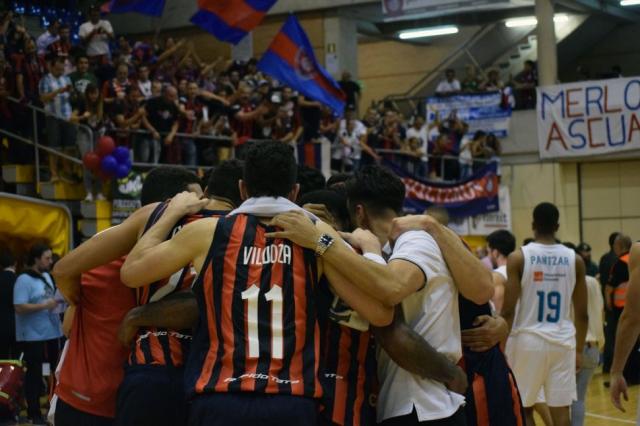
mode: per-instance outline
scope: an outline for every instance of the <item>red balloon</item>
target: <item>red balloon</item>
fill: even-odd
[[[96,153],[92,151],[91,152],[87,152],[83,157],[83,163],[86,169],[87,169],[92,172],[99,170],[100,166],[101,160],[100,156]]]
[[[97,154],[101,157],[104,157],[111,154],[115,150],[116,146],[114,140],[109,136],[103,136],[98,139],[96,150]]]

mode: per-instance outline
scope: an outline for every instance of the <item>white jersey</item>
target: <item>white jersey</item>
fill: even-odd
[[[494,269],[494,271],[502,276],[506,279],[507,279],[507,267],[505,264]]]
[[[458,292],[437,243],[430,235],[422,231],[410,231],[403,234],[397,239],[389,262],[396,260],[403,260],[413,263],[421,269],[425,276],[425,286],[401,302],[406,323],[441,353],[445,354],[452,362],[457,363],[462,355],[458,302]],[[464,396],[450,391],[441,383],[414,375],[399,367],[382,349],[378,357],[378,367],[380,387],[377,409],[377,421],[410,414],[415,408],[419,421],[436,420],[452,416],[464,402]]]
[[[523,332],[536,334],[550,342],[573,348],[575,347],[575,329],[571,317],[572,296],[575,285],[575,252],[560,244],[548,245],[533,242],[521,248],[524,256],[524,265],[521,283],[521,294],[516,311],[512,332],[513,336]]]

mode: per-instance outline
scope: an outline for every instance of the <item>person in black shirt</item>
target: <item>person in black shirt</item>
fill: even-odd
[[[613,357],[616,331],[618,322],[624,306],[625,290],[629,277],[627,256],[632,244],[630,237],[620,234],[616,237],[613,247],[617,259],[612,267],[605,286],[605,294],[604,298],[605,306],[605,341],[603,361],[603,372],[609,373]]]
[[[346,96],[346,104],[347,106],[351,105],[357,112],[358,108],[358,102],[360,97],[361,91],[359,84],[351,80],[351,74],[347,71],[342,72],[342,77],[339,83],[342,90]]]
[[[600,282],[602,287],[603,297],[604,295],[604,286],[608,283],[610,271],[614,264],[618,259],[613,249],[614,243],[620,232],[612,232],[609,237],[609,243],[610,251],[605,254],[600,258],[599,267]]]
[[[177,104],[178,94],[176,88],[172,86],[167,86],[163,89],[162,96],[150,99],[146,104],[145,109],[146,114],[143,120],[143,126],[151,133],[151,137],[142,138],[137,149],[133,151],[137,161],[158,163],[160,158],[161,151],[164,151],[164,162],[171,162],[172,158],[169,154],[170,148],[175,142],[175,136],[178,129],[180,112]],[[161,140],[166,149],[162,149]]]
[[[16,346],[15,327],[15,314],[13,302],[13,291],[16,278],[16,264],[15,259],[9,250],[4,249],[0,253],[0,349],[0,359],[12,359],[18,355]]]
[[[586,276],[597,277],[599,271],[598,266],[592,261],[591,256],[591,247],[588,243],[581,242],[576,249],[576,252],[581,256],[585,263],[586,269]]]

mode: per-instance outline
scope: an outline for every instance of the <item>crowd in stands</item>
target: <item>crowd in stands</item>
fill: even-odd
[[[391,158],[424,178],[453,180],[466,177],[473,171],[473,159],[488,160],[500,155],[499,143],[496,138],[478,131],[473,138],[465,137],[469,127],[455,116],[425,124],[423,116],[405,117],[389,103],[374,104],[358,116],[361,86],[345,71],[339,83],[346,95],[345,115],[339,117],[326,107],[293,91],[257,69],[255,58],[245,62],[217,59],[209,63],[199,57],[191,41],[167,38],[161,43],[135,41],[117,34],[110,22],[95,7],[89,10],[87,21],[80,25],[76,36],[69,25],[52,20],[41,34],[30,34],[11,11],[3,12],[0,23],[0,126],[26,138],[34,137],[34,123],[27,104],[42,108],[47,112],[37,123],[41,144],[73,156],[81,157],[91,150],[100,135],[111,135],[118,145],[130,148],[133,162],[210,166],[234,155],[241,157],[245,144],[266,139],[279,140],[293,146],[321,141],[332,143],[332,170],[351,171],[365,164]],[[48,155],[51,180],[81,180],[82,172],[56,155]],[[32,161],[32,150],[23,143],[9,143],[8,161],[14,163]],[[462,87],[488,90],[501,85],[496,74],[490,72],[486,83],[464,79]],[[88,193],[93,193],[94,179],[85,171],[84,183]],[[451,87],[461,87],[453,74]]]

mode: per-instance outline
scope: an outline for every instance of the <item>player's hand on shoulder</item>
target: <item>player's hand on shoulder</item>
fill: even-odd
[[[392,223],[392,228],[390,234],[390,240],[395,241],[399,236],[408,231],[415,230],[420,230],[428,232],[431,229],[436,226],[440,226],[436,219],[427,215],[407,215],[407,216],[395,218]]]
[[[462,338],[462,344],[467,347],[476,352],[483,352],[488,350],[505,339],[509,332],[507,322],[501,317],[496,318],[489,315],[481,315],[474,320],[474,325],[476,328],[466,330],[462,330],[461,334]]]
[[[187,191],[183,191],[175,196],[171,199],[167,208],[167,213],[179,217],[196,213],[203,209],[208,204],[209,200],[206,198],[201,198],[195,193]]]
[[[350,244],[353,248],[361,250],[364,253],[370,253],[381,254],[381,244],[377,237],[370,231],[358,228],[351,233],[340,232],[341,237]]]
[[[276,231],[264,234],[268,238],[279,238],[289,240],[300,246],[310,249],[315,249],[322,233],[311,220],[302,211],[296,210],[278,214],[269,222],[269,226],[274,226],[281,229]]]
[[[317,204],[307,203],[302,207],[307,211],[315,215],[321,220],[336,230],[336,225],[335,220],[333,216],[324,204]]]

